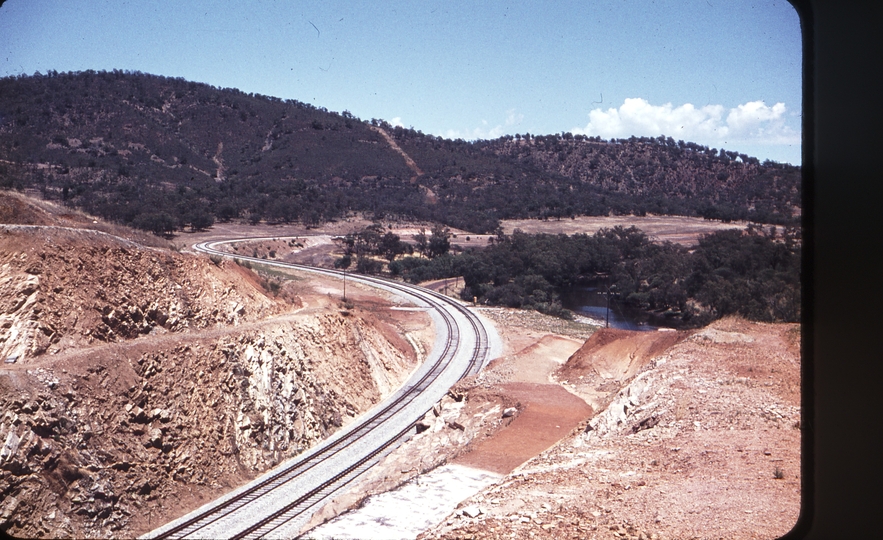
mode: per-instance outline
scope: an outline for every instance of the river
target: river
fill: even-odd
[[[563,307],[572,311],[576,314],[594,319],[605,325],[608,319],[607,300],[606,294],[607,288],[607,280],[599,279],[588,283],[559,290],[559,295]],[[609,307],[609,327],[621,329],[641,331],[655,331],[661,327],[668,328],[676,328],[679,321],[668,319],[664,316],[645,312],[623,304],[617,301],[615,295],[611,297]]]

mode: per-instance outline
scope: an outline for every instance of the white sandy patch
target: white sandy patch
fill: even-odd
[[[395,490],[369,498],[362,507],[342,515],[310,531],[308,537],[318,539],[412,539],[425,530],[451,514],[459,503],[500,479],[501,475],[477,469],[456,465],[446,465],[418,477]]]

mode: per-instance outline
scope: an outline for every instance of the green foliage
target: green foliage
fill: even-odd
[[[348,268],[355,257],[356,272],[370,274],[380,274],[383,270],[383,263],[373,258],[381,256],[387,260],[392,274],[397,275],[400,267],[397,263],[396,258],[401,255],[413,252],[413,247],[398,236],[390,231],[384,233],[385,227],[377,222],[362,230],[350,233],[340,240],[344,249],[344,256],[336,260],[334,264],[337,268]]]
[[[493,141],[450,141],[397,127],[394,131],[398,144],[433,177],[427,180],[440,199],[455,200],[464,205],[474,205],[497,218],[532,217],[543,219],[561,219],[576,215],[605,215],[609,213],[666,214],[700,216],[712,219],[745,219],[769,223],[797,224],[792,209],[801,205],[801,168],[772,162],[760,163],[756,158],[663,137],[653,138],[644,137],[607,141],[568,134],[524,137],[505,136]]]
[[[450,238],[451,234],[448,229],[440,226],[435,226],[428,240],[426,248],[426,253],[429,258],[432,259],[448,253],[450,249]]]
[[[261,277],[260,282],[259,282],[262,287],[267,293],[277,296],[281,289],[282,285],[280,279],[274,279],[265,277]]]
[[[688,324],[697,325],[730,314],[739,314],[752,320],[797,322],[800,317],[800,240],[796,230],[787,228],[781,234],[751,226],[745,231],[729,230],[703,236],[693,252],[677,244],[651,242],[643,232],[634,227],[615,227],[590,235],[528,235],[516,229],[511,236],[501,235],[485,249],[431,259],[407,257],[390,264],[390,272],[414,283],[462,275],[465,285],[460,297],[469,302],[475,297],[485,304],[531,309],[566,317],[570,315],[561,306],[557,290],[600,275],[609,276],[621,301],[647,311],[664,312]]]
[[[340,269],[345,270],[349,268],[352,263],[352,259],[351,255],[347,253],[342,257],[335,259],[334,263],[334,267]]]
[[[428,237],[425,233],[425,229],[421,228],[421,230],[414,237],[415,242],[416,246],[416,250],[425,257],[428,256]]]
[[[378,251],[390,262],[394,261],[399,255],[412,252],[413,248],[407,243],[402,241],[399,236],[391,232],[387,232],[380,240],[378,246]]]
[[[713,317],[719,317],[730,314],[738,314],[753,320],[772,322],[777,321],[798,322],[800,318],[800,246],[794,229],[785,229],[780,237],[775,228],[766,231],[751,226],[744,234],[739,231],[723,231],[703,236],[692,257],[693,270],[686,282],[688,294],[709,308]]]
[[[401,276],[406,280],[412,283],[441,279],[456,276],[455,257],[449,254],[445,254],[432,259],[417,257],[406,257],[397,260],[389,264],[389,269],[391,274],[397,276]]]
[[[137,215],[131,223],[133,227],[148,231],[159,236],[167,236],[172,234],[178,226],[174,218],[166,212],[148,212]]]
[[[383,266],[381,262],[366,256],[359,256],[356,261],[356,271],[363,274],[377,274],[381,273]]]
[[[195,231],[199,231],[207,229],[213,225],[215,220],[213,215],[205,212],[197,212],[191,216],[190,221],[191,228]]]
[[[577,215],[639,214],[675,214],[725,220],[746,219],[764,223],[797,224],[793,211],[801,205],[800,169],[664,137],[606,141],[571,134],[505,137],[490,141],[447,140],[379,121],[365,122],[346,112],[338,114],[303,103],[136,72],[90,72],[0,78],[0,188],[39,189],[46,198],[60,200],[112,221],[154,228],[145,214],[167,214],[174,223],[172,231],[188,226],[199,229],[211,226],[212,220],[281,223],[300,221],[310,227],[357,211],[382,219],[406,218],[437,223],[478,233],[494,232],[503,218],[565,219]],[[383,128],[425,173],[412,182],[413,170],[373,127]],[[435,257],[446,252],[443,238],[427,239],[420,252]],[[34,168],[33,163],[47,164],[48,168]]]

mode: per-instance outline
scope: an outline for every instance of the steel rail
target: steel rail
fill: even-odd
[[[414,424],[413,423],[383,445],[375,449],[371,453],[307,493],[287,505],[281,509],[263,518],[248,528],[233,536],[234,540],[245,539],[262,538],[287,523],[293,521],[319,503],[325,497],[315,498],[320,494],[348,475],[357,470],[402,438],[410,431]],[[481,367],[481,360],[486,351],[486,347],[476,346],[464,376],[477,372]],[[475,330],[477,336],[483,335],[486,343],[487,336],[482,325],[478,324],[471,317],[467,319]],[[335,487],[332,492],[340,489]]]
[[[438,313],[444,322],[448,332],[442,351],[435,362],[420,379],[399,391],[399,395],[353,427],[339,438],[305,453],[298,461],[217,505],[152,538],[182,538],[191,535],[240,509],[350,447],[407,406],[438,378],[459,350],[459,328],[454,318],[442,305],[453,308],[464,316],[475,334],[475,346],[467,367],[458,379],[474,373],[481,369],[488,351],[488,336],[485,328],[469,310],[446,296],[431,290],[371,276],[355,275],[350,279],[370,285],[379,286],[423,301]],[[345,469],[285,506],[237,534],[234,538],[262,536],[302,515],[330,495],[344,487],[377,461],[385,451],[390,451],[413,430],[416,419],[404,428]],[[240,256],[216,249],[216,246],[230,241],[200,243],[194,246],[197,250],[216,255],[253,262],[257,264],[280,267],[329,275],[344,275],[341,271]]]
[[[205,516],[197,516],[154,538],[178,538],[187,536],[240,508],[288,481],[292,478],[317,466],[354,442],[366,432],[372,431],[378,424],[399,410],[401,405],[414,393],[414,389],[422,389],[424,384],[431,376],[437,374],[436,369],[448,355],[454,340],[448,339],[445,344],[445,349],[437,362],[412,388],[409,392],[400,396],[360,424],[351,432],[323,448],[318,453],[308,456],[303,460],[277,473],[245,491],[213,508],[211,512],[215,517],[207,520]],[[446,318],[445,323],[452,332],[450,320]]]

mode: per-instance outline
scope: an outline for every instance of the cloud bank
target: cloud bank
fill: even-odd
[[[729,144],[799,145],[801,141],[800,133],[785,125],[786,106],[782,103],[777,103],[771,107],[760,101],[752,101],[727,110],[721,105],[708,105],[698,108],[689,103],[676,107],[669,103],[662,105],[653,105],[641,98],[627,98],[619,108],[595,109],[589,113],[589,121],[586,126],[573,128],[571,133],[606,138],[624,138],[632,136],[670,136],[676,139],[714,145]]]

